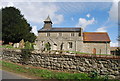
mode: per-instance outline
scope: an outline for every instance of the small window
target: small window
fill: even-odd
[[[72,48],[72,42],[69,42],[69,48]]]
[[[79,33],[79,36],[81,36],[81,33]]]
[[[50,33],[47,33],[47,36],[50,36]]]
[[[101,48],[100,50],[100,55],[101,53]]]
[[[44,42],[42,41],[41,42],[43,47]]]
[[[62,33],[59,33],[59,36],[62,36]]]
[[[74,33],[71,33],[71,36],[74,36]]]

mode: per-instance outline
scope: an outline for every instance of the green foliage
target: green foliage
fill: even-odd
[[[69,73],[60,72],[54,75],[55,77],[55,78],[64,80],[71,79],[78,81],[79,81],[83,79],[89,79],[91,78],[87,76],[89,75],[85,73],[71,73],[73,74]]]
[[[26,43],[25,41],[25,45],[24,49],[21,49],[22,53],[21,55],[22,57],[22,64],[27,64],[31,56],[31,51],[35,50],[34,49],[33,45],[35,44],[29,42],[28,40]]]
[[[26,72],[24,68],[21,66],[20,66],[10,63],[2,61],[2,66],[5,67],[9,67],[9,69],[14,70],[19,73],[22,72]]]
[[[91,71],[90,76],[92,79],[98,79],[98,73],[95,71]]]
[[[15,48],[11,45],[1,45],[0,48]]]
[[[34,49],[33,45],[35,44],[29,42],[28,40],[26,43],[25,41],[25,45],[24,49]]]
[[[21,49],[22,53],[21,55],[22,59],[21,62],[22,60],[22,64],[28,64],[28,62],[31,56],[31,49]]]
[[[45,47],[47,50],[48,51],[51,49],[51,45],[48,43],[50,42],[46,43],[45,42]]]
[[[119,56],[120,56],[120,47],[119,47],[114,51],[116,51],[116,55]]]
[[[21,14],[20,10],[19,10],[14,7],[4,7],[6,8],[2,8],[2,38],[4,42],[5,40],[5,43],[11,42],[16,43],[22,40],[23,38],[25,41],[34,42],[36,38],[36,36],[32,33],[30,32],[32,28],[30,25],[31,24],[28,24],[26,20],[22,14]]]

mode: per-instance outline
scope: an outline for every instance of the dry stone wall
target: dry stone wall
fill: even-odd
[[[94,70],[95,70],[102,76],[107,75],[111,78],[120,79],[120,59],[109,59],[101,58],[85,57],[69,55],[52,54],[44,54],[40,53],[38,54],[32,54],[28,62],[26,63],[29,65],[46,68],[48,69],[64,71],[77,72],[83,72],[88,73]],[[20,63],[22,62],[21,51],[22,50],[3,50],[3,52],[2,59],[8,61],[10,61],[16,63]]]

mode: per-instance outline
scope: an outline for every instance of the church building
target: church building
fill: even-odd
[[[44,24],[44,25],[38,32],[38,36],[36,40],[36,44],[39,49],[41,50],[45,48],[45,44],[48,43],[51,47],[50,51],[51,50],[56,50],[73,51],[78,51],[82,53],[100,54],[110,54],[110,39],[107,32],[83,32],[83,29],[81,27],[77,28],[75,27],[71,28],[70,26],[70,28],[66,27],[67,28],[63,27],[65,28],[59,27],[60,28],[56,27],[52,27],[52,22],[49,16],[45,19]]]

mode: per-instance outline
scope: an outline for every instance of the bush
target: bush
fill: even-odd
[[[31,49],[21,49],[22,53],[21,55],[22,59],[22,64],[28,64],[28,62],[31,56]]]
[[[116,55],[119,56],[120,56],[120,48],[119,47],[114,51],[116,51]]]
[[[51,48],[51,44],[50,46],[49,42],[45,44],[45,48],[47,49],[48,52]]]
[[[26,43],[25,41],[25,45],[24,49],[34,49],[33,44],[34,46],[34,44],[27,41]]]

